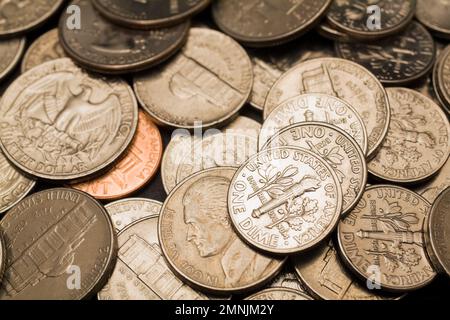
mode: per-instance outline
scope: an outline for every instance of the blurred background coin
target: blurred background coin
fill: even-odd
[[[344,41],[348,42],[351,41],[355,41],[350,36],[345,33],[344,33],[337,29],[333,26],[326,20],[322,20],[316,29],[317,33],[324,38],[335,41]]]
[[[57,188],[38,192],[23,200],[19,203],[5,215],[0,224],[5,240],[8,258],[4,277],[0,290],[0,299],[39,300],[82,299],[90,296],[100,290],[108,278],[114,266],[116,258],[116,242],[113,226],[105,209],[95,200],[86,194],[72,189]],[[76,289],[79,283],[80,287]]]
[[[16,38],[14,39],[0,40],[0,57],[1,55],[0,64],[0,81],[2,80],[11,73],[20,61],[24,52],[25,48],[25,42],[26,44],[25,38]]]
[[[6,250],[5,245],[2,234],[0,231],[0,284],[1,286],[3,275],[5,270],[6,264]]]
[[[138,123],[135,135],[130,145],[121,158],[106,174],[83,183],[75,184],[71,185],[71,187],[88,193],[97,199],[106,200],[112,200],[122,198],[135,192],[143,187],[152,179],[159,168],[163,151],[163,144],[161,135],[158,128],[144,111],[139,111]]]
[[[250,94],[253,82],[252,64],[247,54],[241,46],[228,36],[213,30],[204,28],[191,28],[187,43],[182,52],[167,63],[161,66],[134,78],[134,88],[140,102],[146,111],[160,124],[181,128],[208,127],[219,126],[236,115],[246,102]]]
[[[246,300],[314,300],[304,293],[299,291],[287,288],[269,288],[271,289],[266,289],[248,297]]]
[[[417,0],[417,5],[416,18],[429,29],[433,32],[433,35],[446,39],[450,39],[450,3],[446,0]]]
[[[448,46],[442,53],[439,59],[435,66],[433,74],[433,78],[434,90],[437,96],[448,116],[450,116],[450,46]]]
[[[218,0],[213,2],[212,9],[213,19],[221,30],[242,43],[247,46],[254,47],[261,47],[272,46],[292,40],[313,28],[318,23],[325,13],[332,0],[306,0],[302,1],[280,0],[267,0],[263,1],[255,0]]]
[[[278,274],[267,286],[269,288],[286,288],[295,290],[306,294],[307,293],[301,282],[290,263],[286,263],[283,268]]]

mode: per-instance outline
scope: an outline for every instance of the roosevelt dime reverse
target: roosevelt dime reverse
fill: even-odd
[[[327,162],[312,152],[302,149],[288,146],[264,150],[252,157],[239,168],[232,180],[228,195],[228,206],[232,222],[240,237],[253,246],[261,250],[275,254],[292,254],[312,248],[328,237],[334,230],[339,220],[342,208],[342,190],[337,175]]]
[[[386,136],[390,120],[389,100],[383,86],[373,74],[363,67],[351,61],[335,58],[320,58],[298,64],[282,75],[269,92],[264,109],[264,118],[268,117],[271,112],[281,103],[292,97],[305,93],[325,93],[339,97],[355,108],[363,120],[367,130],[368,140],[368,158],[373,157]]]
[[[278,300],[278,301],[282,300],[286,301],[287,300],[314,300],[303,292],[288,288],[269,288],[252,295],[244,300]]]
[[[450,150],[450,125],[446,116],[439,106],[430,99],[414,90],[403,88],[388,88],[387,91],[391,106],[392,118],[387,136],[378,154],[368,164],[369,172],[377,178],[398,183],[416,183],[429,178],[440,170],[448,159]]]
[[[363,193],[367,182],[367,168],[364,154],[354,139],[342,130],[335,126],[323,123],[311,122],[305,122],[292,125],[283,129],[269,140],[264,147],[264,149],[280,146],[293,146],[309,150],[319,156],[329,164],[334,170],[342,187],[343,195],[343,201],[342,214],[345,215],[357,204]]]
[[[419,195],[407,189],[395,186],[383,185],[368,187],[361,200],[352,212],[339,224],[338,233],[339,249],[345,261],[352,270],[363,279],[379,284],[382,289],[395,292],[404,292],[418,289],[427,285],[433,280],[436,274],[428,259],[425,248],[424,237],[424,226],[432,206]]]
[[[24,199],[6,214],[0,224],[5,239],[8,257],[5,275],[0,290],[0,299],[36,300],[71,299],[80,299],[88,297],[102,288],[114,266],[116,253],[116,243],[113,226],[109,217],[102,205],[86,194],[72,189],[58,188],[36,193]],[[76,283],[69,281],[69,276],[76,274],[82,277],[80,288],[75,290]]]
[[[0,40],[0,56],[2,57],[0,60],[0,81],[10,74],[19,62],[22,56],[25,49],[25,42],[26,44],[25,38],[19,38],[17,39]]]
[[[236,171],[235,168],[222,167],[202,171],[186,179],[173,190],[166,200],[160,214],[158,232],[163,254],[174,272],[189,283],[203,290],[220,294],[235,293],[240,293],[262,285],[267,282],[281,270],[285,259],[269,257],[255,251],[244,243],[235,232],[230,221],[227,204],[227,195],[231,180]]]
[[[356,110],[350,105],[341,99],[325,94],[304,94],[289,99],[280,104],[277,108],[274,109],[264,122],[259,139],[259,148],[262,149],[266,142],[275,134],[287,126],[303,122],[324,122],[340,128],[351,136],[357,143],[366,155],[368,146],[366,129],[363,121]]]
[[[158,122],[165,125],[182,128],[208,127],[217,126],[230,119],[240,110],[247,100],[250,94],[253,82],[252,64],[247,54],[241,46],[229,37],[212,29],[200,28],[191,28],[187,43],[182,52],[169,62],[134,79],[134,87],[139,101],[146,111]]]
[[[131,89],[123,80],[110,78],[107,79],[89,74],[78,68],[68,57],[45,63],[23,74],[12,83],[5,93],[0,103],[0,143],[6,157],[16,166],[32,176],[53,180],[69,180],[85,178],[109,166],[125,151],[132,139],[137,126],[138,114],[137,102]]]
[[[416,18],[429,29],[433,32],[433,34],[441,38],[450,39],[450,3],[446,0],[417,0],[417,5]]]

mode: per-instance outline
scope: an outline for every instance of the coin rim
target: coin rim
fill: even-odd
[[[4,231],[0,230],[0,284],[1,286],[3,276],[6,270],[6,260],[7,262],[6,253],[6,244],[3,237],[3,232]]]
[[[431,23],[431,21],[426,19],[425,18],[418,9],[419,9],[418,3],[423,0],[417,0],[417,8],[415,16],[416,19],[428,29],[430,30],[433,35],[439,38],[448,39],[450,39],[450,29],[445,29],[435,24]]]
[[[439,99],[442,100],[443,105],[447,111],[450,109],[450,92],[447,93],[445,89],[443,89],[443,81],[444,83],[443,75],[444,67],[447,60],[450,66],[450,45],[448,45],[441,54],[439,61],[435,65],[433,75],[435,90],[437,91]]]
[[[14,58],[10,64],[4,70],[0,72],[0,81],[7,77],[15,68],[19,63],[25,51],[25,47],[27,42],[25,37],[20,37],[22,38],[17,38],[2,40],[0,40],[2,42],[8,42],[16,40],[20,41],[19,42],[19,46]],[[1,101],[1,97],[0,95],[0,99]]]
[[[13,201],[3,207],[0,206],[0,217],[2,213],[3,214],[4,214],[22,200],[29,195],[32,190],[33,190],[37,183],[37,180],[22,174],[23,173],[19,171],[14,167],[12,168],[15,170],[27,180],[28,180],[27,187],[24,192],[20,192],[23,193]],[[8,163],[12,166],[9,159],[5,156],[4,156]],[[0,148],[0,153],[2,153],[1,149]]]
[[[262,294],[273,292],[283,291],[300,296],[306,300],[310,301],[315,299],[313,297],[309,296],[308,295],[297,290],[291,288],[281,287],[271,287],[273,288],[269,288],[261,290],[243,299],[245,300],[262,301],[264,301],[260,299],[256,299],[254,298]]]

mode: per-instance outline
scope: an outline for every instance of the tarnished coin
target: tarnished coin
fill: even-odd
[[[435,199],[439,196],[439,194],[443,191],[448,187],[450,187],[450,157],[444,165],[440,171],[432,179],[428,181],[424,184],[414,189],[414,191],[422,195],[425,199],[431,203],[434,203]]]
[[[450,277],[450,244],[447,236],[450,234],[450,187],[442,192],[433,204],[426,228],[425,236],[427,249],[429,256],[435,268],[440,272],[445,273]]]
[[[450,115],[450,45],[443,52],[435,66],[433,74],[433,80],[434,90],[438,98],[448,115]]]
[[[120,24],[126,27],[145,29],[178,24],[188,19],[208,6],[211,0],[174,0],[170,1],[164,0],[159,0],[145,1],[140,0],[136,1],[124,0],[92,0],[93,4],[99,11],[103,15],[115,23]]]
[[[80,299],[88,297],[102,288],[114,266],[117,246],[112,223],[105,209],[95,200],[86,194],[72,189],[59,188],[43,191],[32,195],[23,200],[7,213],[0,223],[6,243],[6,253],[8,257],[5,275],[0,290],[0,299],[36,300],[71,299]]]
[[[88,193],[97,199],[108,200],[122,198],[140,189],[150,181],[157,171],[160,165],[163,151],[163,144],[161,135],[157,127],[152,121],[150,117],[143,111],[139,111],[137,129],[133,140],[121,159],[105,174],[99,177],[89,181],[70,186],[74,188]]]
[[[325,94],[304,94],[289,99],[280,104],[265,120],[261,132],[259,139],[260,150],[272,136],[284,128],[294,124],[305,122],[324,122],[340,128],[351,136],[357,143],[366,155],[368,145],[367,138],[367,134],[364,123],[356,110],[350,105],[341,99]]]
[[[331,239],[329,242],[324,242],[319,246],[311,251],[293,257],[295,269],[302,282],[312,296],[326,300],[381,300],[398,298],[398,296],[390,295],[383,293],[376,289],[370,290],[362,285],[354,279],[353,275],[349,273],[341,261]]]
[[[264,118],[268,117],[271,112],[281,103],[288,99],[304,93],[325,93],[339,97],[355,108],[363,120],[367,130],[368,140],[368,158],[373,157],[386,136],[390,120],[389,100],[383,86],[373,74],[363,67],[351,61],[335,58],[321,58],[304,62],[292,68],[280,77],[269,92],[264,109]]]
[[[70,18],[70,13],[64,13],[61,17],[59,25],[59,35],[62,46],[68,55],[83,67],[100,73],[119,74],[143,70],[162,62],[174,54],[184,43],[188,34],[189,22],[167,28],[147,31],[128,29],[115,25],[104,19],[92,6],[91,0],[75,0],[71,4],[81,7],[81,29],[68,29],[66,21]]]
[[[4,40],[0,40],[0,81],[10,74],[12,70],[16,67],[20,60],[22,56],[25,49],[25,42],[26,44],[25,38],[18,38],[16,39]],[[1,17],[0,19],[0,29],[1,27]],[[2,13],[0,9],[0,17]],[[0,2],[0,8],[2,4]]]
[[[349,42],[355,40],[350,37],[350,36],[343,32],[337,29],[333,26],[326,20],[322,20],[320,24],[317,26],[316,30],[318,34],[327,39],[335,41],[345,41]]]
[[[264,148],[272,148],[280,146],[293,146],[309,150],[319,156],[329,164],[334,170],[342,187],[343,199],[342,214],[345,215],[357,204],[363,193],[367,182],[367,168],[364,154],[354,139],[342,130],[335,126],[323,123],[311,122],[305,122],[292,125],[282,130],[268,141]]]
[[[375,43],[369,43],[356,42],[352,43],[340,42],[336,42],[336,50],[341,57],[358,63],[362,65],[372,72],[383,84],[392,85],[402,85],[410,83],[426,75],[433,67],[436,55],[434,40],[427,30],[419,23],[413,22],[402,32],[393,36],[380,40]]]
[[[140,215],[145,217],[134,222],[123,229],[118,236],[119,251],[116,266],[107,284],[98,294],[98,300],[190,300],[207,299],[207,297],[195,291],[185,284],[171,272],[160,249],[157,230],[158,224],[158,214],[155,215],[151,204],[143,205],[142,201],[134,200],[126,200],[108,208],[108,212],[118,209],[126,215],[134,215],[135,208],[139,206]]]
[[[295,290],[306,294],[306,291],[292,267],[289,263],[286,263],[282,270],[267,286],[269,288],[286,288]]]
[[[180,54],[164,65],[138,76],[134,80],[135,91],[141,104],[152,117],[161,124],[182,128],[206,127],[217,126],[233,117],[247,101],[251,91],[253,80],[253,75],[251,62],[247,54],[242,47],[231,38],[219,32],[204,28],[191,28],[187,43]]]
[[[271,46],[292,40],[313,28],[322,17],[331,3],[331,0],[305,0],[301,1],[283,0],[218,0],[213,2],[212,11],[214,20],[221,30],[244,44],[248,46],[257,47]]]
[[[281,75],[295,65],[304,61],[324,57],[331,57],[335,56],[334,49],[331,42],[320,38],[316,36],[305,37],[301,39],[280,47],[275,47],[270,50],[253,50],[249,51],[252,60],[254,77],[252,93],[249,101],[251,105],[259,110],[263,110],[265,101],[271,88]]]
[[[450,39],[450,3],[446,0],[417,0],[416,18],[429,29],[437,36],[443,38]]]
[[[387,92],[390,100],[392,116],[388,134],[378,154],[368,165],[369,172],[377,178],[398,183],[416,183],[429,178],[440,170],[448,159],[450,150],[450,125],[443,111],[430,99],[414,90],[403,88],[388,88]]]
[[[427,285],[433,280],[436,274],[429,261],[426,253],[424,239],[424,224],[430,212],[430,204],[419,195],[407,189],[395,186],[383,185],[368,187],[361,200],[353,211],[339,224],[338,233],[339,249],[346,263],[363,279],[367,279],[374,284],[379,284],[382,289],[395,292],[403,292],[418,289]]]
[[[269,281],[282,268],[284,258],[277,259],[260,254],[249,247],[237,236],[231,224],[227,204],[227,196],[230,183],[236,169],[224,167],[211,169],[200,172],[192,176],[174,189],[168,197],[163,206],[159,220],[159,238],[163,252],[174,272],[189,283],[203,290],[220,294],[224,294],[233,292],[238,293],[253,289]]]
[[[21,68],[21,72],[23,73],[31,69],[36,66],[49,61],[58,59],[66,57],[65,53],[59,42],[58,29],[52,29],[38,38],[32,44],[28,49],[22,61]]]
[[[41,25],[55,13],[63,2],[63,0],[6,0],[0,2],[0,37],[9,37],[29,31]]]
[[[284,300],[313,300],[312,298],[305,294],[299,291],[287,288],[270,288],[259,292],[251,296],[246,298],[245,300],[279,300],[277,301]]]
[[[0,151],[0,213],[6,212],[8,210],[21,200],[32,190],[36,183],[36,181],[32,179],[26,177],[11,165]]]
[[[3,238],[2,232],[0,232],[0,285],[2,281],[2,280],[6,265],[6,256],[5,252],[6,252],[5,244]]]
[[[138,117],[137,102],[131,89],[123,80],[110,78],[106,79],[86,73],[67,58],[63,58],[45,63],[21,75],[6,91],[0,103],[0,141],[4,154],[13,164],[32,176],[53,180],[66,180],[81,179],[104,169],[111,164],[126,150],[132,139],[136,129]]]
[[[153,200],[141,198],[129,198],[110,203],[104,207],[110,216],[114,226],[117,232],[120,232],[124,229],[138,220],[149,217],[154,217],[159,215],[162,206],[161,202]]]
[[[348,0],[342,1],[338,0],[334,0],[327,14],[327,19],[333,26],[355,38],[363,40],[381,38],[398,32],[407,26],[414,16],[416,5],[416,0],[396,0],[384,1],[362,0]]]
[[[277,254],[292,254],[312,248],[328,237],[335,228],[339,220],[342,207],[342,191],[337,175],[327,162],[315,154],[307,150],[293,147],[280,147],[264,150],[252,157],[239,168],[231,183],[228,196],[228,206],[232,222],[240,237],[253,246],[265,251]]]

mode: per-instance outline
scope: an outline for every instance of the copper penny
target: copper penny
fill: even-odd
[[[71,185],[74,188],[88,193],[97,199],[108,200],[122,198],[138,190],[148,183],[153,177],[159,168],[163,151],[163,144],[161,135],[157,127],[152,121],[150,117],[143,111],[139,111],[137,130],[134,138],[130,146],[122,157],[108,173],[96,179],[79,184]]]

